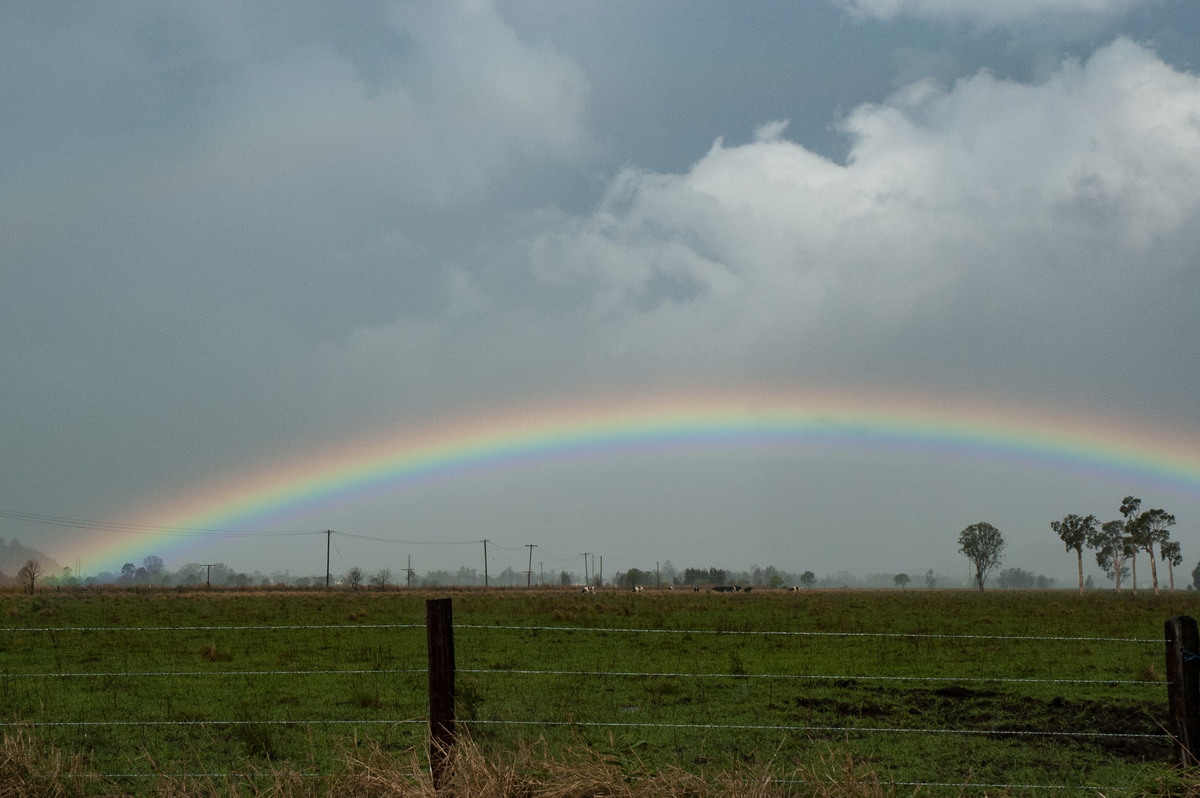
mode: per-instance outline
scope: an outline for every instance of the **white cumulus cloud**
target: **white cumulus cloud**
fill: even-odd
[[[1174,267],[1162,246],[1190,235],[1200,217],[1200,79],[1164,64],[1153,51],[1119,39],[1082,63],[1067,61],[1041,84],[1016,83],[981,73],[948,87],[916,83],[881,104],[860,106],[843,123],[855,142],[845,165],[827,160],[784,138],[784,124],[765,124],[751,142],[733,147],[719,141],[685,174],[658,174],[629,169],[620,174],[595,213],[541,237],[532,248],[535,265],[547,283],[590,287],[592,321],[609,326],[619,348],[647,351],[650,340],[675,353],[692,351],[734,357],[787,342],[799,350],[829,348],[847,330],[882,330],[966,304],[1052,302],[1082,288],[1103,291]]]

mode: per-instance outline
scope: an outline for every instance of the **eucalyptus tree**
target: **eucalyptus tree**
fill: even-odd
[[[1078,576],[1080,594],[1084,592],[1084,578],[1082,553],[1083,549],[1097,532],[1098,521],[1094,515],[1084,517],[1074,514],[1069,514],[1061,521],[1053,521],[1050,525],[1052,529],[1064,543],[1067,551],[1074,550],[1077,555]]]
[[[1160,554],[1162,558],[1168,565],[1170,592],[1175,592],[1173,573],[1173,568],[1182,564],[1183,560],[1181,552],[1181,545],[1179,541],[1174,541],[1168,540],[1162,542],[1160,546]]]
[[[1176,521],[1175,517],[1164,510],[1155,508],[1148,510],[1140,514],[1135,521],[1131,535],[1134,544],[1138,549],[1149,553],[1153,588],[1155,595],[1159,594],[1155,554],[1154,547],[1156,543],[1165,544],[1169,541],[1169,527],[1174,525]]]
[[[1132,591],[1136,596],[1137,590],[1137,553],[1140,547],[1136,542],[1137,536],[1138,513],[1141,503],[1141,499],[1131,496],[1125,496],[1122,501],[1119,510],[1124,519],[1124,534],[1133,544],[1129,553],[1129,557],[1132,575]]]
[[[1114,581],[1116,591],[1120,591],[1123,577],[1127,570],[1126,561],[1133,552],[1132,544],[1125,533],[1126,523],[1120,520],[1112,520],[1102,524],[1099,531],[1094,534],[1088,543],[1089,547],[1096,550],[1096,562]]]
[[[967,527],[959,533],[959,551],[975,566],[975,578],[978,588],[982,593],[988,574],[1000,564],[1005,541],[1000,531],[990,523],[980,522]]]

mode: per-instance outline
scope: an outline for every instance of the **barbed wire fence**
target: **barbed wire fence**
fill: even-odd
[[[529,667],[455,667],[455,630],[468,634],[474,644],[487,635],[550,635],[673,636],[690,641],[711,637],[820,640],[977,642],[1006,645],[1049,643],[1162,646],[1162,639],[816,631],[671,629],[589,626],[537,626],[453,624],[451,599],[428,600],[426,623],[382,624],[27,627],[0,627],[0,635],[110,634],[123,635],[205,632],[234,633],[306,631],[408,633],[425,628],[427,656],[426,667],[197,669],[36,669],[0,673],[0,684],[10,688],[22,681],[102,680],[110,690],[114,680],[245,679],[303,680],[330,677],[403,677],[413,693],[406,716],[370,717],[272,717],[67,719],[46,711],[31,717],[0,719],[0,729],[74,729],[85,735],[96,730],[291,727],[312,728],[379,727],[408,729],[412,736],[426,728],[435,783],[456,738],[458,723],[477,730],[595,730],[719,734],[757,733],[772,736],[955,735],[965,737],[1035,737],[1070,740],[1142,740],[1171,742],[1182,764],[1196,764],[1189,753],[1200,740],[1196,730],[1200,712],[1200,641],[1192,618],[1172,618],[1166,624],[1167,680],[986,675],[895,675],[864,673],[754,673],[738,667],[727,671],[612,668],[572,669]],[[838,724],[647,720],[631,720],[566,712],[566,716],[522,717],[480,717],[470,710],[471,695],[455,695],[463,689],[461,679],[527,679],[538,685],[550,680],[737,680],[744,683],[779,684],[828,683],[851,689],[862,683],[925,683],[935,685],[1037,685],[1074,686],[1083,689],[1166,690],[1170,724],[1163,730],[1020,729],[884,725],[856,722]],[[988,784],[930,780],[893,782],[896,786],[1062,790],[1072,785]],[[99,773],[105,778],[152,778],[163,774],[157,772]],[[422,673],[428,677],[428,692],[424,695],[416,685]],[[427,696],[427,712],[419,704]],[[211,773],[176,774],[216,776]]]

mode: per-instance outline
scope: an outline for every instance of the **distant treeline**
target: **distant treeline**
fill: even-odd
[[[650,568],[582,575],[576,571],[535,569],[532,573],[510,567],[491,574],[466,566],[453,570],[433,570],[421,573],[414,570],[381,568],[370,572],[358,567],[327,577],[331,586],[355,589],[410,587],[469,586],[581,585],[587,583],[621,588],[738,585],[771,588],[797,587],[819,589],[905,588],[952,589],[969,586],[960,580],[935,574],[931,568],[924,574],[874,574],[863,576],[842,571],[818,576],[814,571],[792,572],[769,566],[739,570],[715,567],[686,567],[678,570],[669,560]],[[14,539],[9,545],[0,544],[0,585],[15,586],[17,570],[31,558],[43,565],[40,587],[79,587],[109,585],[128,587],[211,587],[236,588],[267,587],[324,588],[327,575],[299,575],[284,571],[242,571],[223,563],[208,564],[188,563],[173,571],[157,555],[146,556],[141,563],[125,563],[120,571],[107,571],[81,577],[35,549],[23,545]],[[1052,589],[1060,586],[1055,579],[1018,568],[1008,568],[998,573],[995,584],[1001,589]]]

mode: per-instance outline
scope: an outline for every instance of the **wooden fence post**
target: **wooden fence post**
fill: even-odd
[[[1179,765],[1187,767],[1197,765],[1200,752],[1200,636],[1196,620],[1189,616],[1175,616],[1165,621],[1166,653],[1166,674],[1168,681],[1169,712]]]
[[[455,717],[454,694],[455,668],[451,598],[426,600],[429,697],[429,754],[431,771],[435,789],[441,787],[447,774],[446,766],[455,741]]]

